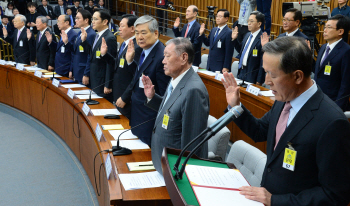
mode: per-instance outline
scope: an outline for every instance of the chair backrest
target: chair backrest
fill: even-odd
[[[208,54],[203,54],[201,57],[201,64],[199,66],[200,68],[205,69],[207,68]]]
[[[55,34],[56,40],[56,42],[59,42],[60,40],[60,36],[59,36]]]
[[[238,69],[238,65],[239,61],[235,61],[232,63],[231,70],[231,71],[235,78],[236,77],[237,79]]]
[[[217,134],[210,139],[208,141],[208,158],[211,159],[217,159],[217,160],[221,158],[221,160],[225,162],[227,148],[230,137],[230,130],[226,127],[222,128]],[[207,124],[208,126],[214,123],[217,119],[214,117],[210,115],[209,115]],[[220,158],[216,158],[219,157],[221,157]]]
[[[253,186],[260,187],[261,182],[263,173],[266,163],[266,155],[258,149],[242,140],[240,140],[235,142],[232,146],[227,159],[227,162],[233,163],[240,171],[252,187]]]

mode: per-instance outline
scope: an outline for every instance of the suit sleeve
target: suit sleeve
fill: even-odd
[[[155,94],[155,96],[148,102],[146,101],[148,101],[146,98],[145,106],[146,106],[153,110],[157,112],[159,111],[159,108],[163,99],[163,97],[157,94]]]
[[[265,81],[265,70],[263,68],[263,64],[262,57],[263,55],[261,45],[259,46],[260,50],[259,49],[260,54],[258,54],[259,56],[260,65],[259,66],[259,72],[257,78],[257,82],[261,83],[262,85]]]
[[[123,102],[127,103],[131,101],[131,97],[134,84],[135,84],[134,79],[135,81],[135,77],[130,83],[124,92],[121,96],[121,98],[123,101]],[[128,68],[131,69],[136,70],[137,66],[136,61],[135,63],[135,59],[129,66],[128,64]],[[137,80],[138,82],[138,79]]]
[[[51,49],[50,47],[50,55],[49,64],[47,65],[54,67],[55,65],[55,57],[56,49]],[[51,45],[53,42],[57,42],[54,40],[56,39],[53,33],[51,33],[52,37],[52,41]]]
[[[84,50],[87,49],[88,54],[87,58],[86,67],[84,71],[84,76],[90,77],[90,70],[91,54],[91,45],[93,45],[93,42],[95,38],[96,34],[95,32],[93,35],[89,35],[88,33],[87,40],[80,44],[83,46]]]
[[[164,70],[164,66],[161,61],[157,64],[156,72],[156,76],[157,86],[160,93],[158,94],[162,96],[163,96],[165,92],[170,79],[170,77],[165,75]]]
[[[211,31],[207,39],[207,37],[206,37],[204,33],[200,36],[198,37],[198,41],[203,42],[206,46],[210,46],[210,39]]]
[[[197,47],[200,51],[202,46],[202,41],[199,37],[199,29],[197,30],[195,30],[194,36],[193,45],[195,49],[195,52]]]
[[[174,33],[175,37],[180,37],[181,35],[181,33],[178,26],[177,28],[173,27],[173,29],[172,29]]]
[[[32,32],[32,36],[31,38],[28,42],[30,54],[30,60],[31,62],[35,62],[36,58],[36,42],[34,37],[34,33],[32,31],[31,34]]]
[[[337,96],[335,103],[344,111],[347,109],[348,108],[346,108],[349,102],[349,97],[346,96],[350,95],[350,67],[349,69],[350,63],[350,50],[346,51],[344,56],[341,61],[341,83]]]
[[[108,88],[112,88],[113,82],[114,66],[116,64],[107,64],[106,73],[106,77],[105,82],[106,80],[105,87]],[[107,46],[108,44],[109,51],[112,56],[116,56],[117,54],[117,49],[118,47],[116,39],[112,34],[112,37],[107,38],[106,40]]]
[[[224,62],[223,67],[229,69],[229,71],[231,71],[231,67],[232,61],[233,51],[234,49],[231,42],[231,37],[232,31],[230,31],[227,35],[226,33],[225,40],[226,43],[225,48],[225,58]]]
[[[316,156],[318,171],[318,178],[321,185],[302,191],[297,194],[288,194],[272,195],[271,202],[272,206],[282,205],[286,206],[301,205],[347,205],[349,202],[349,190],[350,180],[349,176],[350,172],[350,165],[347,163],[350,156],[350,141],[349,136],[350,132],[348,120],[338,119],[330,122],[320,138],[316,147]]]

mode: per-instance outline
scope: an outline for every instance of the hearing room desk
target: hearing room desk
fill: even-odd
[[[94,132],[97,124],[101,125],[110,124],[121,124],[125,129],[130,128],[128,119],[122,115],[120,119],[111,120],[105,119],[101,116],[85,116],[82,110],[82,100],[78,99],[72,99],[67,96],[68,89],[61,87],[55,87],[48,79],[35,77],[32,72],[20,71],[13,67],[0,65],[0,102],[16,108],[34,117],[46,125],[59,135],[67,144],[75,154],[82,164],[93,186],[98,199],[99,205],[103,206],[112,205],[163,205],[172,205],[166,187],[125,191],[118,177],[117,179],[111,174],[110,179],[107,181],[105,169],[100,170],[101,188],[99,188],[100,197],[98,195],[95,185],[93,160],[95,156],[99,151],[112,148],[110,140],[114,140],[107,130],[102,132],[106,140],[102,137],[100,143],[96,140]],[[112,157],[112,167],[117,169],[118,173],[130,173],[126,165],[127,162],[151,161],[151,150],[135,150],[131,155]],[[97,105],[90,105],[90,109],[110,109],[115,108],[111,103],[104,99],[97,99],[101,103]],[[108,155],[103,152],[96,160],[95,168],[96,170],[96,180],[99,187],[99,172],[100,166]]]

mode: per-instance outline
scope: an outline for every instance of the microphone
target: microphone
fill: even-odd
[[[243,112],[244,111],[241,106],[236,106],[232,108],[224,115],[218,120],[211,125],[193,140],[185,146],[185,147],[181,152],[175,164],[173,169],[176,173],[173,177],[177,180],[182,178],[186,165],[188,161],[195,152],[207,141],[224,127],[229,123],[235,119],[237,119]],[[204,136],[202,135],[206,133],[207,133],[207,136],[192,150],[183,163],[180,171],[178,170],[179,164],[183,155],[185,148],[187,149],[191,144],[199,139],[199,137]],[[207,132],[203,132],[207,130],[209,130],[208,134]]]
[[[243,78],[247,76],[248,74],[252,73],[261,69],[262,68],[257,68],[259,69],[255,69],[247,73],[242,76],[242,81],[238,86],[245,88],[246,88],[248,84],[245,83]]]
[[[110,152],[114,152],[113,153],[114,156],[127,155],[132,153],[132,151],[130,149],[123,147],[120,146],[119,143],[120,136],[126,132],[133,129],[138,127],[148,122],[156,119],[156,118],[157,117],[150,119],[135,126],[129,129],[122,132],[118,137],[117,142],[117,146],[113,146],[112,149],[107,150]]]
[[[58,79],[56,80],[61,80],[61,79],[54,76],[55,74],[56,69],[59,69],[60,68],[68,65],[72,63],[71,62],[67,62],[67,63],[57,68],[54,68],[53,75],[53,76],[49,78],[49,80]]]
[[[91,99],[91,95],[94,89],[95,89],[105,84],[106,83],[107,83],[114,80],[115,79],[112,79],[108,81],[103,83],[104,84],[101,84],[92,89],[91,89],[89,97],[90,98],[85,101],[87,105],[95,105],[99,104],[99,102],[95,100],[93,100]]]

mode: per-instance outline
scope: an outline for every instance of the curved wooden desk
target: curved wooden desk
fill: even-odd
[[[100,170],[101,188],[99,188],[100,197],[97,193],[95,185],[93,162],[94,157],[98,152],[112,147],[110,140],[114,140],[107,130],[102,132],[107,141],[103,140],[98,143],[94,133],[97,123],[100,125],[111,124],[122,124],[124,128],[130,128],[128,119],[122,115],[120,119],[113,120],[104,119],[103,116],[84,116],[82,109],[82,100],[78,99],[72,99],[66,96],[68,89],[61,87],[55,87],[48,79],[35,77],[32,72],[20,71],[13,67],[0,65],[0,102],[4,103],[23,111],[42,122],[54,131],[65,141],[81,162],[95,190],[100,205],[172,205],[166,187],[125,191],[118,178],[116,179],[111,175],[107,181],[105,169]],[[128,156],[120,156],[112,158],[112,166],[117,168],[118,173],[130,173],[125,162],[130,162],[147,161],[151,160],[151,150],[139,150]],[[97,99],[101,103],[97,105],[90,105],[90,109],[110,109],[115,108],[111,103],[104,99]],[[95,168],[97,185],[99,186],[99,172],[100,166],[108,154],[103,153],[96,160]]]

